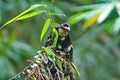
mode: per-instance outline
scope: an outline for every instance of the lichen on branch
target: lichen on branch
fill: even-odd
[[[18,77],[21,77],[23,75],[25,76],[25,80],[76,80],[76,79],[72,71],[72,66],[75,70],[75,72],[76,70],[79,76],[79,73],[76,67],[71,63],[65,59],[65,52],[59,51],[60,50],[56,50],[51,46],[48,47],[43,47],[41,51],[37,51],[37,55],[34,56],[33,60],[31,60],[29,65],[24,68],[21,72],[9,79],[10,80],[12,80]]]

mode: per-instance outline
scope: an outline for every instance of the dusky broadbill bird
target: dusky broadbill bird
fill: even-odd
[[[70,29],[71,31],[71,26],[69,24],[65,23],[62,24],[58,27],[56,29],[58,33],[58,37],[55,49],[58,50],[62,51],[66,53],[65,56],[66,54],[66,59],[70,61],[72,61],[73,53],[73,47],[70,36],[69,35]],[[49,36],[45,46],[47,47],[48,46],[52,46],[55,38],[55,36],[52,32],[50,35],[51,36]]]

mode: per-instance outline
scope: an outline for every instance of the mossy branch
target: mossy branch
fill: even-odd
[[[76,79],[72,71],[72,67],[74,68],[75,65],[72,62],[72,66],[70,65],[71,63],[64,58],[65,56],[64,54],[66,53],[61,51],[56,50],[51,46],[49,47],[45,47],[40,51],[37,52],[37,55],[35,55],[33,60],[29,62],[32,62],[19,73],[13,77],[8,80],[12,80],[23,75],[25,76],[25,80],[76,80]],[[78,70],[77,71],[78,73]]]

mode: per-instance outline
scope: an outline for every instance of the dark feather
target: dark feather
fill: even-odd
[[[72,60],[73,52],[73,48],[72,47],[70,48],[71,45],[72,45],[71,40],[69,34],[67,36],[63,37],[59,35],[58,38],[57,45],[56,43],[56,48],[54,49],[66,52],[66,55],[65,53],[67,60],[73,61]],[[55,36],[52,32],[51,34],[48,38],[45,46],[47,47],[48,46],[52,46]],[[59,31],[60,28],[58,27],[57,26],[56,30]],[[69,48],[71,49],[69,51],[68,48]],[[60,33],[58,33],[58,34],[59,34]],[[64,38],[64,39],[63,40],[63,38]]]

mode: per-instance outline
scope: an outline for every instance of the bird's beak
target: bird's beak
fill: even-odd
[[[64,29],[68,31],[70,31],[70,27],[64,26]]]

